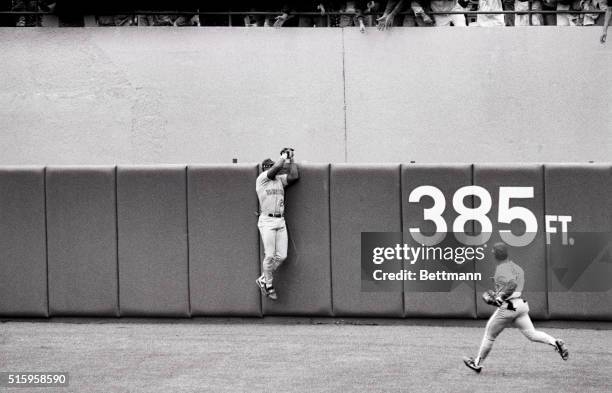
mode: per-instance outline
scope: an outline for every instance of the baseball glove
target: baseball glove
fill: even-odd
[[[494,291],[490,290],[488,290],[482,294],[482,297],[485,302],[486,303],[493,306],[500,307],[503,303],[502,299],[499,297],[497,295]]]
[[[281,155],[285,153],[287,154],[287,159],[292,159],[294,158],[294,154],[295,150],[292,148],[286,147],[282,149],[280,153]]]

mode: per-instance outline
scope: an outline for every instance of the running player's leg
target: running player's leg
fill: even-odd
[[[529,309],[528,305],[523,301],[519,300],[521,303],[517,307],[517,311],[518,315],[513,324],[531,341],[552,345],[560,355],[563,360],[567,360],[569,356],[569,352],[566,345],[563,340],[557,339],[541,331],[535,329],[528,313]]]
[[[475,363],[478,367],[484,362],[491,350],[496,339],[501,332],[509,325],[509,321],[505,313],[510,312],[500,306],[489,319],[486,326],[484,335],[476,358],[475,359]]]
[[[538,342],[551,345],[556,348],[556,339],[544,332],[536,330],[529,316],[528,312],[521,312],[519,316],[515,319],[514,324],[521,332],[525,337],[534,342]]]

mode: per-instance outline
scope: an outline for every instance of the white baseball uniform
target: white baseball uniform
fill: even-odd
[[[498,264],[494,275],[495,287],[495,291],[499,292],[511,282],[517,283],[514,291],[494,313],[489,319],[486,326],[484,335],[475,364],[480,365],[484,360],[490,351],[497,336],[506,328],[512,325],[520,329],[521,333],[531,341],[544,343],[556,347],[555,338],[541,331],[535,330],[534,326],[529,316],[529,308],[527,303],[521,297],[525,282],[523,269],[512,261],[507,260]]]
[[[269,179],[267,175],[269,171],[264,171],[258,177],[256,181],[256,191],[258,196],[261,212],[259,217],[258,226],[264,246],[264,258],[262,264],[262,268],[265,282],[268,286],[272,285],[273,277],[273,273],[282,263],[287,258],[288,238],[284,214],[284,188],[288,185],[287,174],[276,175],[274,179]]]

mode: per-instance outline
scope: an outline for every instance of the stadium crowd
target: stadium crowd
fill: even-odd
[[[58,16],[60,26],[188,26],[303,27],[358,27],[363,31],[368,27],[377,26],[381,31],[397,26],[509,26],[542,25],[575,26],[604,25],[607,17],[603,12],[612,6],[612,0],[402,0],[376,1],[284,1],[280,0],[215,2],[195,1],[154,2],[141,0],[131,1],[110,0],[106,1],[83,2],[76,0],[0,0],[0,9],[15,14],[5,14],[1,25],[26,26],[41,26],[42,14],[27,14],[27,12],[41,12]],[[463,14],[470,11],[490,12],[513,11],[517,13],[493,14]],[[559,11],[556,13],[520,13],[527,10],[540,11]],[[86,18],[90,15],[89,24]]]

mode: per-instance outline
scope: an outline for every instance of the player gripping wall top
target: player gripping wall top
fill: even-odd
[[[496,243],[493,247],[492,251],[498,264],[494,273],[495,291],[490,290],[483,293],[483,299],[487,304],[494,305],[497,309],[488,320],[478,354],[476,358],[463,358],[465,365],[479,373],[482,369],[482,364],[491,350],[496,337],[507,327],[512,325],[520,329],[521,333],[530,340],[551,345],[559,353],[563,360],[567,360],[569,355],[568,349],[563,341],[555,338],[541,331],[536,331],[529,315],[529,308],[526,301],[521,296],[525,282],[523,269],[508,258],[508,251],[505,243]]]
[[[292,184],[299,179],[299,173],[297,165],[294,161],[294,148],[283,148],[280,153],[280,158],[276,163],[268,158],[262,162],[262,172],[256,180],[256,190],[259,200],[260,210],[258,226],[264,247],[264,258],[262,262],[262,274],[256,281],[263,295],[277,301],[278,296],[273,285],[273,274],[287,257],[288,237],[284,214],[284,188]],[[287,169],[288,173],[281,174],[282,169]]]

